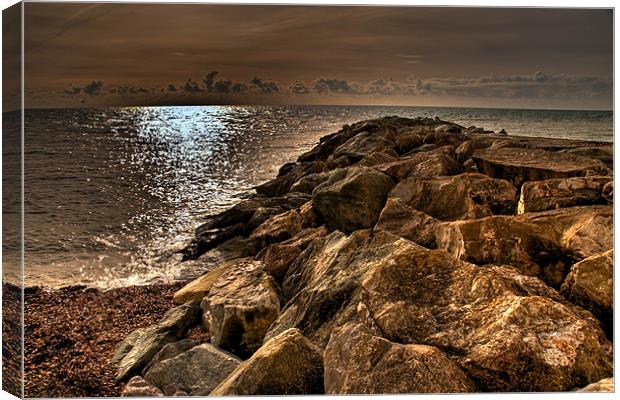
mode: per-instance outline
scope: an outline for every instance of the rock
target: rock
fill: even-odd
[[[402,158],[398,161],[386,164],[377,165],[375,168],[380,171],[385,173],[398,181],[410,176],[427,177],[431,177],[447,175],[453,175],[462,172],[462,166],[455,161],[454,147],[450,146],[446,146],[433,150],[420,152],[410,156]]]
[[[586,205],[606,204],[607,202],[603,195],[603,186],[614,179],[612,177],[602,176],[590,176],[588,177],[579,177],[539,181],[527,182],[522,185],[518,208],[518,213],[542,211],[575,206]]]
[[[505,129],[501,129],[499,133],[499,134],[503,135],[507,135],[508,134],[506,130]]]
[[[613,148],[608,149],[599,147],[577,147],[572,149],[561,150],[561,152],[564,152],[594,159],[602,161],[606,166],[613,169]]]
[[[435,218],[446,221],[452,220],[473,219],[498,214],[513,214],[515,210],[517,191],[509,181],[490,178],[484,175],[475,173],[466,173],[459,175],[426,179],[414,176],[406,179],[397,184],[389,194],[390,198],[398,198],[411,207]]]
[[[392,133],[387,135],[390,140],[395,143],[396,147],[395,148],[398,154],[404,154],[424,144],[424,137],[422,133],[418,128],[413,130],[409,130],[397,132]]]
[[[289,329],[268,341],[250,358],[245,361],[220,384],[210,395],[214,396],[278,395],[323,394],[323,357],[321,349],[313,344],[296,329]]]
[[[329,180],[315,188],[313,192],[313,205],[327,225],[332,229],[337,229],[347,233],[359,229],[370,228],[375,224],[383,207],[388,192],[394,184],[390,177],[373,169],[365,167],[355,167],[347,169],[334,171],[330,176]]]
[[[368,329],[357,323],[350,323],[334,330],[325,351],[325,390],[327,394],[396,394],[473,392],[475,386],[457,364],[436,348],[431,346],[412,344],[405,345],[394,343],[371,333]]]
[[[191,339],[184,339],[182,340],[166,344],[152,359],[147,365],[144,370],[146,373],[150,367],[155,364],[174,357],[200,344],[198,341]]]
[[[470,158],[471,159],[467,159],[463,164],[464,170],[464,172],[477,173],[478,171],[477,167],[474,161]]]
[[[612,377],[610,378],[606,378],[602,379],[598,382],[592,383],[576,391],[580,392],[615,392],[614,378]]]
[[[388,154],[384,152],[373,152],[363,158],[358,164],[360,166],[366,166],[368,167],[376,165],[381,164],[397,161],[398,159],[397,155],[395,156],[392,154]]]
[[[477,137],[470,140],[466,141],[461,144],[456,148],[455,153],[459,162],[464,162],[472,157],[473,153],[477,150],[489,148],[492,144],[498,140],[497,138],[484,136],[482,137]]]
[[[572,302],[590,311],[602,321],[609,334],[613,327],[613,249],[602,253],[591,256],[573,265],[570,271],[561,287],[561,293]]]
[[[601,161],[571,154],[552,152],[543,150],[533,149],[500,148],[496,149],[476,150],[472,157],[476,164],[479,171],[494,178],[506,179],[512,182],[516,187],[520,187],[523,182],[560,178],[566,178],[578,176],[585,176],[588,170],[600,172],[606,171],[606,167]]]
[[[396,144],[384,137],[371,132],[362,132],[335,149],[333,153],[334,158],[345,156],[349,157],[354,160],[358,161],[367,155],[373,152],[379,152],[395,148]]]
[[[173,357],[154,364],[144,377],[146,381],[160,388],[172,385],[192,396],[207,396],[242,362],[238,358],[217,348],[209,343],[205,343],[194,347]]]
[[[145,381],[142,377],[138,376],[133,376],[127,383],[123,389],[120,396],[123,397],[158,397],[165,396],[163,392],[153,385],[152,385]]]
[[[460,131],[456,132],[447,132],[449,131],[441,132],[435,132],[425,136],[424,143],[431,143],[436,145],[439,147],[450,145],[457,149],[460,145],[470,139],[467,135],[461,134]]]
[[[182,304],[188,301],[195,300],[201,301],[212,287],[213,283],[235,266],[236,260],[222,263],[218,267],[189,283],[174,294],[173,298],[174,304]]]
[[[188,329],[200,321],[200,302],[196,301],[191,301],[174,308],[165,313],[161,320],[157,324],[147,328],[142,329],[140,333],[136,334],[134,343],[131,348],[119,363],[116,381],[121,381],[142,370],[153,357],[167,344],[175,341],[186,333]]]
[[[488,264],[508,264],[517,268],[524,274],[539,277],[552,286],[558,288],[562,283],[570,265],[591,255],[606,251],[612,248],[612,218],[613,212],[610,206],[583,206],[536,213],[528,213],[517,216],[494,216],[473,220],[449,222],[437,225],[436,234],[437,248],[445,249],[457,258],[481,265]]]
[[[439,221],[424,213],[407,206],[400,198],[389,197],[381,213],[378,221],[374,228],[374,232],[383,231],[388,232],[394,235],[402,237],[427,248],[435,248],[435,230]]]
[[[303,230],[306,226],[305,222],[300,214],[295,210],[291,210],[270,218],[254,230],[250,236],[250,239],[255,240],[261,248],[273,243],[277,243],[289,239]]]
[[[613,187],[614,185],[613,180],[605,184],[605,185],[602,190],[602,194],[604,198],[609,202],[607,203],[613,204]]]
[[[595,319],[587,312],[566,302],[558,293],[538,279],[522,275],[514,268],[489,265],[481,267],[457,260],[442,250],[427,250],[403,239],[391,245],[392,250],[369,270],[362,282],[363,289],[361,300],[367,309],[367,313],[385,338],[393,342],[433,346],[449,354],[467,373],[481,391],[564,391],[609,376],[613,368],[611,347]]]
[[[257,259],[262,260],[264,264],[264,269],[273,277],[278,281],[282,280],[287,270],[293,262],[314,239],[327,235],[330,232],[324,227],[305,229],[296,236],[290,239],[280,243],[270,245],[257,255]]]
[[[258,194],[267,196],[269,197],[280,196],[288,192],[291,188],[293,184],[303,177],[310,174],[321,173],[327,171],[327,167],[325,163],[320,161],[315,161],[311,162],[301,163],[289,168],[289,170],[285,175],[279,176],[254,188]]]
[[[135,345],[137,341],[149,328],[139,328],[134,330],[119,343],[118,343],[116,347],[112,358],[110,363],[117,365],[131,350]]]
[[[212,344],[243,358],[247,358],[260,347],[264,336],[272,322],[276,319],[280,310],[280,304],[276,282],[264,271],[262,262],[247,258],[236,261],[229,270],[215,281],[201,303],[201,307],[203,311],[203,322],[210,333]]]
[[[315,173],[307,175],[303,177],[293,184],[290,189],[291,192],[300,192],[304,193],[311,194],[315,187],[324,182],[329,178],[329,172],[323,172],[321,173]]]

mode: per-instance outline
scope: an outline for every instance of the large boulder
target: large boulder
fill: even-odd
[[[398,181],[410,176],[414,176],[430,178],[438,176],[453,175],[462,172],[463,168],[456,160],[453,146],[445,146],[432,150],[419,152],[396,161],[385,164],[377,165],[373,167]]]
[[[447,249],[454,257],[481,265],[489,263],[513,265],[526,275],[539,276],[549,284],[557,288],[561,285],[570,265],[587,257],[611,249],[613,245],[612,235],[613,213],[611,206],[583,206],[536,213],[528,213],[517,216],[494,216],[472,220],[448,222],[437,225],[436,240],[438,248]]]
[[[211,396],[279,395],[323,394],[323,357],[321,349],[312,343],[296,329],[289,329],[268,341],[250,358],[237,367],[216,389],[211,392]]]
[[[578,177],[527,182],[522,185],[520,197],[518,205],[518,213],[542,211],[551,210],[561,208],[585,205],[607,204],[608,200],[604,197],[603,187],[614,179],[610,176],[589,176],[587,177]]]
[[[273,243],[277,243],[288,239],[296,235],[309,225],[308,224],[297,210],[291,210],[284,213],[272,217],[264,222],[254,230],[250,236],[250,239],[255,240],[261,248]]]
[[[277,281],[281,281],[290,266],[293,262],[314,239],[327,235],[330,232],[323,226],[316,228],[310,228],[304,230],[294,237],[288,240],[268,246],[258,254],[256,258],[263,261],[265,270],[274,277]]]
[[[126,340],[117,345],[117,355],[123,349],[127,352],[120,360],[118,364],[118,372],[116,376],[116,381],[122,381],[140,372],[163,347],[167,344],[176,341],[184,335],[191,327],[196,325],[200,320],[200,312],[199,301],[191,301],[176,307],[166,312],[160,321],[155,325],[145,328],[141,328],[138,333],[133,333],[128,336]]]
[[[375,151],[366,156],[360,161],[356,165],[363,166],[368,166],[368,167],[380,164],[388,163],[393,162],[398,160],[397,156],[383,152],[379,152]]]
[[[372,333],[366,328],[358,323],[350,323],[334,330],[325,351],[325,390],[327,394],[388,394],[472,392],[476,387],[459,366],[435,347],[423,345],[394,343]]]
[[[326,181],[329,177],[329,172],[323,172],[321,173],[315,173],[304,176],[293,184],[290,189],[291,192],[300,192],[304,193],[311,194],[315,187]]]
[[[166,344],[152,359],[147,365],[144,370],[144,372],[147,372],[151,366],[155,364],[174,357],[200,344],[197,340],[191,339],[183,339],[178,341]]]
[[[338,158],[344,156],[354,160],[359,161],[367,155],[373,152],[380,152],[395,148],[396,144],[383,136],[368,132],[363,132],[350,139],[337,148],[333,153],[333,158]]]
[[[209,343],[205,343],[194,347],[171,358],[155,363],[144,376],[144,380],[161,389],[172,385],[192,396],[207,396],[242,362],[238,358],[217,348]]]
[[[601,161],[571,154],[554,152],[536,149],[514,148],[506,148],[478,150],[474,152],[472,158],[476,164],[478,171],[495,178],[510,180],[516,187],[520,187],[523,182],[534,181],[558,178],[565,178],[579,176],[586,176],[589,171],[606,174],[608,169]]]
[[[330,228],[349,233],[358,229],[370,228],[375,224],[384,205],[387,194],[394,184],[390,177],[369,167],[352,167],[352,168],[337,170],[333,172],[328,180],[315,188],[312,195],[313,199],[313,205],[324,221]]]
[[[246,359],[261,346],[264,336],[272,322],[276,319],[280,310],[280,303],[277,285],[271,276],[264,271],[262,262],[249,258],[237,260],[226,273],[219,277],[211,286],[208,292],[203,299],[201,305],[203,312],[203,322],[210,334],[212,344]]]
[[[389,194],[389,196],[401,199],[404,203],[413,208],[440,220],[448,221],[455,220],[474,219],[497,214],[513,214],[515,210],[517,192],[515,188],[510,182],[500,179],[494,179],[482,174],[474,173],[467,173],[459,175],[426,179],[418,177],[410,177],[397,184]]]
[[[367,309],[365,319],[371,321],[387,340],[405,344],[422,344],[436,347],[450,355],[464,369],[482,391],[562,391],[582,386],[610,375],[613,368],[611,347],[598,323],[591,314],[569,303],[555,291],[538,279],[522,275],[514,268],[489,265],[483,267],[456,260],[444,251],[425,249],[412,243],[401,243],[369,270],[363,281],[362,302]]]
[[[428,248],[435,248],[435,230],[439,221],[423,212],[414,209],[405,204],[401,199],[393,197],[388,197],[387,201],[374,228],[374,232],[388,232],[394,235],[402,237]]]
[[[564,152],[590,158],[599,160],[603,162],[606,166],[613,169],[613,147],[578,147],[574,148],[562,150],[560,152]]]
[[[573,265],[564,282],[561,287],[562,294],[573,302],[589,310],[602,321],[610,334],[613,323],[613,249],[609,251],[591,256]]]
[[[202,300],[209,291],[214,283],[222,276],[228,272],[236,263],[235,259],[231,261],[224,262],[214,269],[187,284],[173,295],[173,301],[177,304],[182,304],[192,300]]]
[[[310,174],[314,174],[324,172],[328,169],[325,163],[320,161],[314,161],[312,162],[308,162],[296,164],[287,168],[287,172],[283,175],[281,175],[258,186],[255,189],[258,194],[271,197],[280,196],[286,193],[290,190],[294,183],[301,179],[301,178]]]

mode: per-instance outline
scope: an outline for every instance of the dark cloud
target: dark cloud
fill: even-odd
[[[294,94],[306,94],[310,93],[310,89],[304,82],[300,81],[296,81],[290,85],[289,88],[289,92],[293,93]]]
[[[246,93],[248,90],[248,86],[242,83],[237,83],[232,86],[232,92],[237,93]]]
[[[390,78],[386,79],[380,79],[369,82],[366,86],[366,92],[370,94],[392,95],[396,95],[401,94],[401,85],[397,82]]]
[[[84,93],[92,96],[99,95],[103,86],[103,82],[101,81],[94,81],[82,88],[82,90]]]
[[[63,90],[64,93],[68,95],[77,95],[81,93],[82,89],[81,87],[78,87],[70,85],[70,86],[64,89]]]
[[[250,82],[250,86],[255,92],[262,93],[277,93],[281,91],[279,85],[275,82],[270,80],[264,81],[259,76],[255,76]]]
[[[345,80],[337,79],[323,78],[319,78],[313,82],[313,88],[316,93],[340,93],[353,94],[358,93],[354,85],[350,84]]]
[[[185,84],[182,87],[183,90],[190,93],[194,93],[203,92],[203,90],[198,84],[198,83],[189,78]]]
[[[177,91],[177,89],[175,85],[173,84],[169,84],[167,87],[167,91],[173,92]]]
[[[230,80],[218,80],[214,85],[214,91],[217,93],[222,93],[222,94],[226,93],[230,93],[232,90],[233,82]]]
[[[203,78],[203,82],[207,90],[207,91],[211,92],[213,90],[214,82],[215,77],[217,76],[219,72],[217,71],[211,71]]]

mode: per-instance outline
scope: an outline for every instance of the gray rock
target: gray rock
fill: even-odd
[[[155,364],[176,356],[198,345],[199,345],[198,341],[190,339],[184,339],[182,340],[166,344],[152,359],[147,365],[144,370],[144,373],[147,372],[150,367]]]

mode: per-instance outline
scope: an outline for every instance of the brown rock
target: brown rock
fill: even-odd
[[[133,376],[127,383],[123,389],[121,393],[121,397],[160,397],[165,396],[163,392],[153,385],[152,385],[145,381],[142,377],[138,376]]]
[[[210,395],[215,396],[271,395],[288,395],[323,394],[323,359],[321,350],[307,339],[296,329],[289,329],[268,341],[251,357],[234,370]]]
[[[462,172],[462,166],[455,161],[454,147],[450,146],[445,146],[440,148],[428,151],[419,152],[394,162],[375,166],[376,169],[387,174],[398,181],[410,176],[427,177],[432,177],[448,175],[453,175]]]
[[[358,161],[373,152],[382,152],[396,147],[395,143],[384,137],[384,136],[369,132],[363,132],[358,134],[334,150],[333,154],[333,158],[338,158],[344,156],[346,156],[354,160]]]
[[[601,161],[571,154],[553,152],[535,149],[500,148],[475,151],[472,157],[480,172],[495,178],[510,180],[516,187],[520,187],[523,182],[560,178],[566,178],[578,176],[585,176],[588,170],[604,172],[608,169]]]
[[[277,318],[280,309],[280,305],[276,283],[263,269],[262,262],[251,259],[242,259],[236,261],[229,270],[215,281],[202,301],[201,306],[203,313],[203,322],[210,333],[212,344],[241,357],[245,358],[249,356],[260,347],[264,336],[272,322]]]
[[[360,166],[368,166],[368,167],[376,165],[381,164],[397,161],[398,157],[391,154],[388,154],[384,152],[373,152],[363,158],[358,164]]]
[[[474,391],[475,386],[457,364],[436,348],[431,346],[412,344],[405,345],[394,343],[373,334],[366,328],[356,323],[350,323],[334,330],[325,351],[325,390],[327,394],[374,394],[445,393],[470,392]]]
[[[303,177],[293,184],[290,189],[291,192],[300,192],[304,193],[311,194],[315,187],[324,182],[329,178],[329,172],[323,172],[319,173],[315,173],[307,175]]]
[[[214,283],[216,281],[223,275],[229,271],[235,265],[236,261],[234,259],[233,261],[225,262],[206,274],[189,283],[174,294],[173,301],[177,304],[181,304],[193,300],[201,301],[209,291]]]
[[[612,377],[610,378],[606,378],[602,379],[598,382],[592,383],[576,391],[580,392],[615,392],[614,378]]]
[[[389,197],[381,213],[378,221],[374,228],[374,232],[384,231],[404,238],[428,248],[435,248],[435,230],[439,221],[424,213],[414,209],[403,203],[401,199],[393,197]]]
[[[272,217],[263,223],[253,231],[250,237],[251,240],[255,240],[261,248],[273,243],[277,243],[288,239],[294,236],[300,232],[305,228],[304,220],[297,210],[291,210],[284,213]]]
[[[390,177],[373,169],[365,167],[355,167],[334,171],[330,176],[329,180],[315,188],[313,192],[313,205],[327,225],[332,229],[337,229],[347,233],[359,229],[370,228],[375,224],[383,207],[388,192],[394,184]]]
[[[459,175],[426,179],[418,177],[411,177],[402,181],[394,187],[388,197],[400,198],[404,203],[413,208],[441,220],[447,221],[451,220],[474,219],[496,214],[514,214],[516,199],[516,189],[507,180],[494,179],[484,175],[475,173],[467,173]]]
[[[566,302],[559,294],[539,280],[519,274],[514,268],[491,266],[482,267],[456,260],[442,250],[427,250],[404,240],[391,244],[392,250],[369,270],[363,281],[362,301],[383,336],[390,341],[434,346],[450,354],[475,382],[481,391],[564,391],[610,375],[612,368],[611,345],[605,337],[596,320],[587,312]]]
[[[308,175],[327,171],[327,167],[325,163],[321,161],[314,161],[310,162],[301,163],[289,168],[289,171],[285,175],[279,176],[256,187],[256,192],[259,194],[271,197],[283,195],[291,189],[292,185],[303,177]]]
[[[605,176],[590,176],[588,177],[579,177],[527,182],[522,185],[518,208],[518,213],[542,211],[575,206],[586,205],[606,204],[608,202],[603,195],[603,187],[614,178]]]

